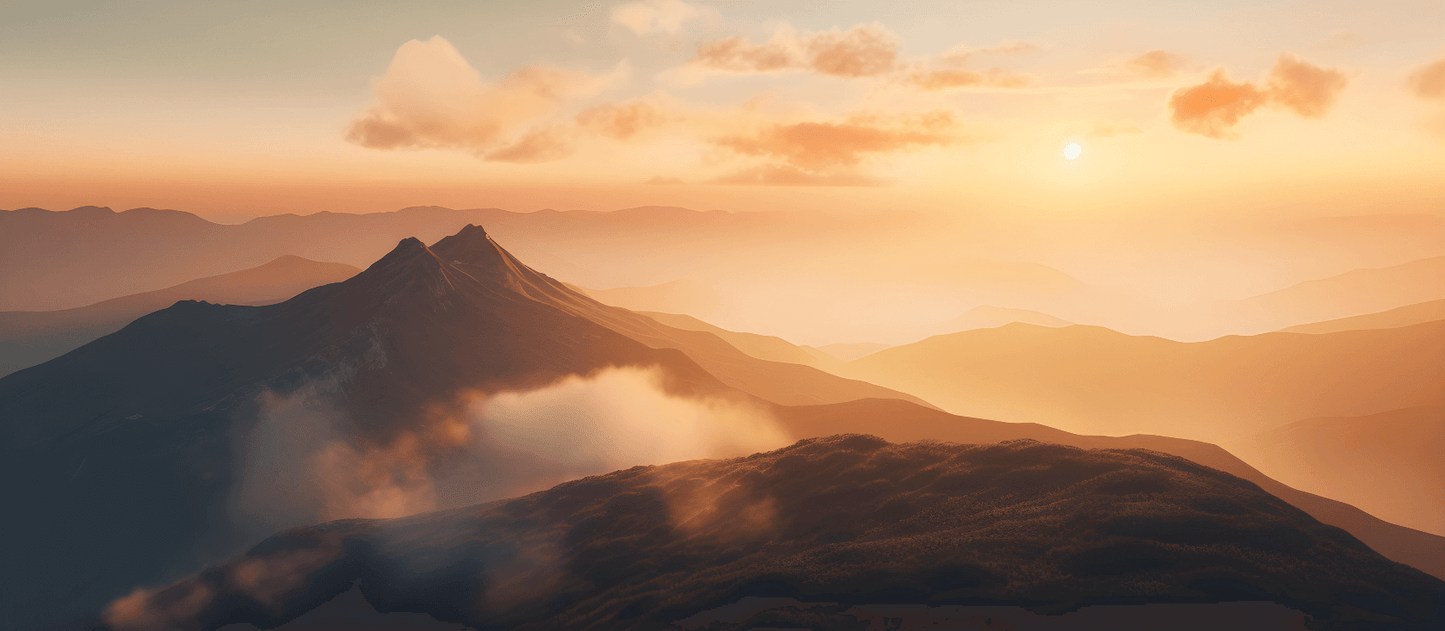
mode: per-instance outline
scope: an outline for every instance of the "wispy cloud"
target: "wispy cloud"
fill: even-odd
[[[674,34],[680,32],[686,22],[713,19],[717,16],[716,10],[708,6],[688,3],[681,0],[641,0],[618,5],[611,10],[611,20],[615,23],[626,27],[638,35],[658,33]]]

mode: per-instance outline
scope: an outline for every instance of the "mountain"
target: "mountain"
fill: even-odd
[[[1205,442],[1156,435],[1094,436],[1073,434],[1037,423],[1005,422],[958,416],[896,400],[871,399],[836,404],[776,408],[773,414],[790,438],[799,439],[841,433],[871,432],[893,442],[940,440],[964,443],[985,443],[1015,440],[1034,440],[1086,449],[1143,449],[1169,454],[1237,476],[1294,505],[1324,523],[1344,529],[1389,559],[1408,564],[1445,581],[1445,537],[1390,523],[1343,502],[1299,490],[1271,478],[1219,446]]]
[[[1270,331],[1293,325],[1367,314],[1445,298],[1445,256],[1438,256],[1384,268],[1362,269],[1323,279],[1304,282],[1281,290],[1230,303],[1223,308],[1227,317],[1254,331]]]
[[[912,397],[803,366],[753,359],[710,333],[671,329],[641,315],[594,301],[527,267],[473,225],[429,247],[411,237],[349,280],[314,288],[282,303],[257,307],[184,301],[145,316],[60,358],[0,378],[0,434],[6,478],[15,481],[13,539],[27,544],[11,556],[16,565],[37,568],[11,595],[28,627],[105,601],[136,584],[158,582],[254,539],[257,520],[243,500],[254,474],[279,486],[265,493],[284,494],[311,483],[285,514],[263,518],[263,527],[331,510],[332,494],[388,514],[413,506],[477,501],[474,481],[501,474],[466,459],[475,440],[476,404],[484,394],[533,391],[621,367],[656,371],[664,397],[726,406],[834,402],[870,397]],[[488,442],[482,462],[526,472],[553,466]],[[301,464],[322,467],[326,484],[276,473]],[[431,489],[432,473],[461,475],[450,487]],[[435,495],[416,505],[407,492],[420,488]],[[677,413],[676,404],[655,413]]]
[[[1382,312],[1289,327],[1282,332],[1318,334],[1343,331],[1394,328],[1441,320],[1445,320],[1445,299],[1441,299],[1397,308]]]
[[[687,315],[652,312],[641,313],[667,326],[683,330],[708,332],[721,338],[738,349],[754,357],[771,361],[782,362],[811,366],[831,372],[841,367],[842,362],[830,356],[820,357],[818,353],[810,352],[808,347],[794,345],[778,337],[751,333],[729,331],[702,321],[694,317]]]
[[[870,342],[860,342],[858,343],[836,343],[817,347],[817,350],[845,362],[849,362],[890,347],[886,344]]]
[[[1321,416],[1354,416],[1413,406],[1445,404],[1445,321],[1397,328],[1312,335],[1284,333],[1224,337],[1204,342],[1185,343],[1154,337],[1130,336],[1100,327],[1080,326],[1052,328],[1021,324],[942,335],[879,352],[849,364],[844,374],[917,395],[956,414],[1033,421],[1080,433],[1107,434],[1152,433],[1219,442],[1250,436],[1302,418]]]
[[[723,300],[717,291],[705,284],[691,280],[682,279],[645,287],[623,287],[604,289],[573,288],[603,303],[643,312],[659,312],[683,314],[708,314],[714,312]]]
[[[1029,441],[966,445],[926,442],[895,445],[867,435],[839,435],[732,460],[706,460],[633,468],[568,483],[521,498],[393,520],[345,520],[279,533],[234,560],[153,592],[138,591],[110,607],[103,628],[127,629],[139,622],[162,620],[171,628],[211,629],[237,622],[273,628],[354,587],[378,611],[410,611],[479,629],[634,629],[873,628],[906,615],[954,628],[981,623],[980,606],[1015,606],[997,621],[1037,614],[1062,614],[1093,605],[1270,601],[1280,604],[1251,611],[1317,629],[1437,629],[1445,612],[1445,582],[1380,557],[1357,540],[1234,476],[1167,455],[1143,450],[1087,450]]]
[[[1270,476],[1292,486],[1343,500],[1392,522],[1445,536],[1445,454],[1445,405],[1399,409],[1366,416],[1307,419],[1228,444],[1229,448]]]
[[[324,263],[288,255],[254,268],[194,280],[161,290],[121,297],[74,309],[44,312],[0,312],[0,376],[50,360],[102,336],[116,331],[136,318],[183,300],[198,300],[222,304],[263,305],[282,301],[310,288],[347,279],[361,270],[351,266],[337,263]]]
[[[1046,314],[1028,310],[998,307],[985,305],[974,308],[948,323],[949,331],[962,331],[986,328],[992,328],[1016,322],[1048,327],[1062,327],[1071,325],[1072,323]]]

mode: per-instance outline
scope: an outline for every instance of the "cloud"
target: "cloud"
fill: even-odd
[[[647,101],[636,100],[624,103],[604,105],[584,111],[576,117],[578,124],[605,136],[619,140],[627,140],[636,136],[646,129],[658,126],[665,122],[667,118],[662,107]]]
[[[1412,93],[1417,97],[1423,99],[1445,99],[1445,57],[1416,70],[1410,75],[1407,85]]]
[[[1303,117],[1315,118],[1323,116],[1332,105],[1339,93],[1348,83],[1346,76],[1337,70],[1323,68],[1309,64],[1288,53],[1283,53],[1277,61],[1268,78],[1268,94],[1271,102],[1290,110]]]
[[[1281,107],[1304,117],[1318,118],[1328,111],[1338,94],[1347,84],[1347,79],[1341,71],[1314,66],[1284,52],[1271,71],[1263,89],[1247,82],[1235,83],[1230,81],[1223,70],[1216,70],[1205,83],[1175,91],[1170,97],[1171,122],[1180,130],[1218,139],[1236,139],[1240,136],[1232,129],[1241,118],[1266,105]]]
[[[712,183],[728,185],[783,186],[836,186],[841,187],[882,186],[884,182],[876,178],[869,177],[851,170],[814,172],[787,165],[772,164],[746,169],[716,179]]]
[[[913,86],[928,90],[940,90],[953,88],[982,86],[1013,88],[1027,86],[1030,80],[1023,76],[1007,74],[995,69],[985,73],[963,70],[943,70],[919,71],[907,76],[906,81]]]
[[[833,167],[851,167],[859,164],[864,155],[902,151],[929,146],[945,146],[959,141],[958,125],[948,111],[940,111],[918,117],[905,119],[889,124],[874,117],[856,117],[840,123],[824,123],[810,122],[771,126],[753,134],[728,136],[714,141],[716,145],[743,155],[775,159],[805,170],[818,170]]]
[[[618,5],[612,9],[611,18],[613,22],[626,27],[639,35],[655,33],[677,34],[686,22],[715,18],[717,14],[715,9],[688,3],[680,0],[642,0]]]
[[[1147,52],[1125,62],[1125,67],[1134,74],[1149,78],[1165,78],[1175,76],[1184,60],[1182,56],[1162,50],[1155,49]]]
[[[595,95],[619,82],[628,73],[625,64],[606,76],[595,76],[543,66],[527,66],[493,84],[484,83],[476,72],[447,40],[438,36],[424,42],[413,40],[401,46],[388,70],[373,86],[377,104],[353,120],[344,135],[349,142],[373,149],[453,148],[472,151],[485,159],[515,161],[553,159],[566,153],[556,134],[546,129],[548,120],[569,104]]]
[[[232,522],[257,535],[324,521],[351,518],[387,518],[479,503],[545,488],[565,480],[640,465],[691,459],[743,455],[784,445],[788,440],[766,411],[741,401],[673,396],[662,389],[660,373],[650,369],[621,368],[604,370],[587,377],[573,376],[531,392],[467,393],[456,403],[421,412],[405,429],[383,440],[364,436],[333,401],[343,389],[336,380],[315,382],[287,395],[263,394],[260,401],[261,416],[236,453],[238,484],[230,502]]]
[[[809,71],[825,75],[850,78],[880,76],[893,71],[898,59],[898,39],[880,24],[856,25],[846,30],[835,29],[819,32],[795,31],[789,27],[780,28],[768,43],[753,45],[740,35],[701,45],[689,64],[692,68],[735,73],[763,73],[785,71]]]

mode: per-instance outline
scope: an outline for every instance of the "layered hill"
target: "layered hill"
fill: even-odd
[[[1257,331],[1275,330],[1289,326],[1362,315],[1445,298],[1445,256],[1438,256],[1389,267],[1357,270],[1328,278],[1303,282],[1290,287],[1228,304],[1223,312],[1246,330]]]
[[[1204,342],[1185,343],[1154,337],[1131,336],[1099,327],[1077,326],[1053,328],[1019,324],[939,336],[879,352],[849,364],[846,374],[915,394],[957,414],[1043,423],[1074,432],[1107,434],[1152,433],[1220,442],[1245,437],[1301,419],[1319,416],[1354,416],[1420,405],[1445,404],[1445,321],[1396,328],[1311,335],[1284,333],[1224,337]]]
[[[1283,332],[1318,334],[1344,331],[1395,328],[1445,319],[1445,299],[1404,306],[1381,312],[1294,326],[1284,329]]]
[[[1240,478],[1175,457],[1145,450],[1086,450],[1025,440],[976,446],[929,442],[895,445],[870,436],[840,435],[738,459],[681,462],[590,477],[517,499],[393,520],[347,520],[279,533],[234,560],[153,592],[140,590],[110,605],[103,627],[213,629],[235,622],[270,628],[300,616],[359,583],[360,593],[376,611],[410,611],[480,629],[627,629],[874,628],[885,619],[927,613],[931,623],[954,627],[995,621],[969,620],[972,606],[1015,605],[1036,613],[1061,614],[1094,604],[1201,603],[1271,600],[1284,608],[1261,611],[1318,629],[1436,629],[1445,613],[1445,582],[1380,557],[1344,531],[1328,526]]]
[[[1395,523],[1445,536],[1445,465],[1445,405],[1399,409],[1365,416],[1307,419],[1226,445],[1233,451],[1269,475],[1292,486],[1343,500]]]
[[[84,307],[57,311],[38,311],[0,312],[0,376],[55,358],[97,338],[114,332],[139,317],[183,300],[204,301],[221,304],[260,305],[280,302],[310,288],[345,280],[361,271],[353,266],[337,263],[325,263],[288,255],[254,268],[198,279],[160,290],[116,298]]]
[[[1043,313],[1024,309],[1008,308],[985,305],[972,309],[947,324],[951,332],[997,327],[1017,322],[1049,327],[1064,327],[1074,323]]]
[[[334,416],[338,437],[317,454],[296,453],[296,458],[329,457],[353,448],[375,455],[380,471],[359,470],[354,474],[426,476],[431,467],[444,467],[471,430],[466,422],[478,394],[525,391],[623,366],[656,371],[667,394],[758,403],[816,403],[905,395],[797,365],[756,360],[709,333],[671,329],[641,315],[602,305],[525,266],[500,247],[480,228],[470,226],[430,247],[406,238],[381,260],[344,282],[317,287],[279,304],[256,307],[185,301],[143,317],[60,358],[0,378],[0,407],[7,478],[16,482],[14,540],[27,542],[14,556],[17,566],[37,568],[12,595],[24,621],[52,620],[75,607],[95,606],[134,585],[162,579],[251,537],[227,502],[242,481],[246,440],[292,399],[304,414]],[[302,424],[278,422],[282,431],[300,432]],[[277,440],[284,445],[306,438],[305,432]],[[287,465],[286,458],[263,468]]]

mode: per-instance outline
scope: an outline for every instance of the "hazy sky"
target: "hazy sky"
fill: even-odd
[[[1033,217],[1177,213],[1314,214],[1445,211],[1445,3],[1440,0],[1253,2],[1100,2],[780,0],[459,2],[129,1],[0,0],[0,208],[95,205],[173,207],[223,219],[281,212],[380,211],[415,205],[590,208],[667,204],[706,209],[915,209]]]

